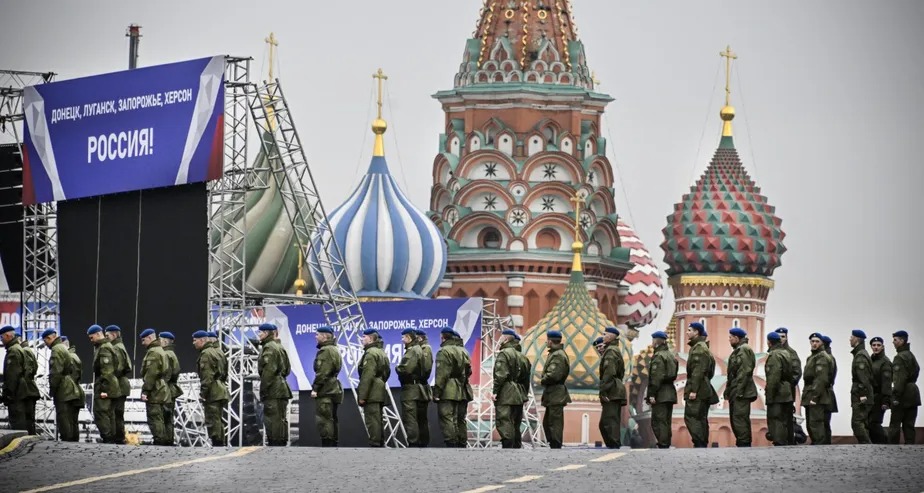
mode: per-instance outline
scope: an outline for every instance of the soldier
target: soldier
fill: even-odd
[[[74,415],[79,412],[84,398],[84,394],[78,383],[73,379],[74,371],[72,367],[75,363],[70,356],[66,347],[55,329],[47,329],[42,334],[42,338],[46,346],[50,349],[49,368],[49,391],[55,405],[57,432],[60,440],[70,442],[78,442],[79,432]]]
[[[868,426],[871,441],[875,444],[889,444],[889,439],[882,427],[885,412],[891,404],[892,370],[892,363],[885,354],[883,337],[875,337],[870,340],[872,369],[873,378],[872,379],[873,391],[876,397],[871,411]]]
[[[82,379],[82,361],[77,354],[75,345],[73,345],[67,336],[60,336],[62,343],[67,349],[68,354],[73,363],[72,367],[72,379],[80,386]],[[86,405],[86,397],[85,392],[81,386],[81,397],[79,401],[72,401],[72,405],[76,406],[71,416],[73,428],[79,432],[79,413]]]
[[[7,407],[10,427],[15,430],[23,430],[32,435],[36,435],[35,418],[35,406],[40,394],[35,381],[35,376],[37,369],[37,362],[33,353],[23,347],[17,331],[11,326],[4,326],[0,331],[0,338],[6,349],[4,364],[2,402]]]
[[[821,339],[824,344],[825,353],[829,356],[831,365],[831,374],[829,384],[829,394],[831,398],[831,404],[829,409],[825,414],[825,436],[827,440],[826,444],[831,444],[831,438],[832,436],[830,423],[831,423],[832,414],[838,412],[837,398],[834,389],[837,373],[837,365],[836,358],[833,357],[831,349],[832,339],[828,336],[822,335]]]
[[[167,445],[175,445],[175,430],[174,426],[176,401],[184,393],[178,384],[178,380],[180,373],[180,365],[174,349],[175,337],[172,333],[164,331],[158,334],[159,339],[163,348],[168,364],[168,385],[170,393],[167,401],[164,406],[165,437],[168,441]]]
[[[687,378],[684,394],[685,401],[684,420],[695,448],[704,448],[708,446],[709,438],[708,412],[711,405],[718,403],[718,396],[711,384],[715,369],[715,361],[706,340],[708,334],[703,324],[696,322],[689,325],[686,331],[688,343],[691,347],[687,363]]]
[[[467,427],[466,420],[468,403],[473,397],[469,380],[472,373],[470,358],[463,345],[462,337],[450,328],[443,328],[441,332],[441,347],[436,356],[435,382],[433,388],[434,400],[437,404],[444,441],[446,447],[465,448],[467,444]]]
[[[855,437],[859,444],[871,444],[868,427],[869,417],[876,397],[873,390],[872,362],[865,348],[866,333],[859,329],[854,329],[851,333],[849,340],[852,350],[853,359],[851,367],[852,378],[851,395],[851,426]]]
[[[231,398],[226,384],[228,368],[227,358],[221,350],[217,341],[210,340],[208,332],[199,330],[193,333],[193,345],[199,352],[197,360],[197,370],[200,382],[199,400],[203,403],[205,424],[213,447],[227,445],[223,419],[223,412]]]
[[[825,352],[823,340],[824,336],[818,332],[809,335],[812,353],[807,360],[804,369],[804,385],[802,397],[802,406],[806,408],[806,415],[808,431],[812,445],[830,444],[830,438],[826,429],[826,417],[831,406],[831,397],[832,391],[830,381],[833,371],[831,362],[833,358]]]
[[[544,388],[540,403],[545,407],[543,419],[543,428],[550,447],[554,449],[561,449],[563,444],[564,408],[572,400],[565,384],[570,372],[570,362],[562,343],[562,333],[552,330],[547,332],[547,341],[548,355],[545,362],[540,382]]]
[[[371,328],[363,331],[362,341],[364,348],[364,353],[359,363],[358,370],[360,379],[357,394],[358,403],[363,409],[364,420],[368,435],[370,447],[384,447],[384,434],[382,410],[387,401],[387,382],[391,372],[388,359],[383,350],[383,343],[379,334],[376,330]]]
[[[288,404],[292,397],[291,390],[286,379],[291,371],[290,364],[287,353],[277,339],[277,326],[268,322],[259,326],[258,336],[261,342],[261,349],[258,364],[258,371],[260,378],[260,395],[264,408],[264,424],[268,446],[288,446]],[[214,338],[214,334],[210,334],[210,338]]]
[[[788,329],[784,327],[780,327],[775,331],[781,335],[781,347],[786,353],[791,365],[791,369],[790,373],[792,380],[793,412],[795,415],[795,398],[797,394],[798,387],[802,374],[801,360],[798,354],[788,343]],[[794,432],[795,424],[794,420],[789,423],[787,430],[790,445],[796,445]]]
[[[728,360],[727,381],[724,393],[724,399],[728,402],[732,430],[736,438],[736,447],[750,447],[752,442],[750,417],[751,403],[757,399],[757,389],[753,379],[753,374],[756,362],[755,354],[749,345],[746,331],[736,327],[729,330],[729,341],[733,351]]]
[[[141,332],[140,339],[143,346],[147,348],[142,364],[141,374],[143,383],[141,391],[141,400],[145,403],[147,420],[153,439],[153,445],[168,445],[170,441],[166,436],[166,426],[164,412],[164,408],[170,396],[170,390],[167,382],[170,377],[168,360],[154,329],[148,328]]]
[[[516,352],[518,368],[518,379],[517,383],[521,391],[522,401],[521,405],[513,408],[514,414],[513,418],[515,431],[514,440],[514,448],[522,448],[522,426],[524,411],[523,406],[528,403],[531,387],[531,370],[532,366],[528,357],[524,354],[520,344],[521,339],[520,335],[515,333],[515,343],[514,348]]]
[[[500,350],[496,353],[493,371],[493,389],[491,398],[494,403],[496,418],[495,422],[497,431],[501,438],[502,448],[514,448],[516,444],[516,434],[520,431],[516,427],[515,418],[516,408],[522,409],[523,399],[522,390],[518,383],[520,379],[520,368],[518,355],[519,351],[515,350],[516,342],[516,332],[507,328],[502,333],[500,340]]]
[[[615,327],[607,327],[604,332],[603,339],[604,349],[600,359],[599,374],[600,381],[599,396],[601,403],[601,412],[599,428],[606,447],[610,449],[620,449],[620,444],[622,410],[626,403],[626,390],[623,381],[625,374],[625,365],[619,349],[619,330]]]
[[[105,334],[111,344],[117,358],[117,368],[116,373],[122,394],[118,397],[111,397],[112,401],[113,411],[116,422],[116,443],[125,443],[125,428],[124,421],[125,403],[127,398],[131,393],[131,385],[129,379],[133,374],[133,366],[132,359],[128,352],[122,340],[120,327],[116,325],[110,325],[105,328]]]
[[[343,398],[343,392],[339,378],[339,374],[342,367],[342,359],[331,327],[325,326],[317,329],[316,338],[318,352],[315,357],[313,367],[315,374],[315,379],[312,385],[311,397],[316,399],[315,414],[316,424],[321,441],[321,447],[337,447],[339,442],[339,431],[338,408]]]
[[[657,442],[657,447],[661,449],[670,448],[672,439],[671,421],[672,417],[672,409],[677,400],[677,393],[673,383],[676,379],[678,366],[675,358],[666,343],[668,336],[663,330],[652,333],[652,342],[654,349],[650,364],[646,400],[651,408],[651,416],[650,423]]]
[[[118,444],[124,443],[124,437],[120,438],[118,434],[115,410],[115,401],[123,396],[118,374],[120,369],[119,357],[100,325],[92,325],[87,331],[89,340],[95,347],[94,352],[93,373],[94,377],[93,386],[93,417],[103,443]]]
[[[915,357],[911,352],[907,331],[901,330],[893,333],[893,344],[896,349],[896,355],[893,361],[892,401],[891,405],[890,438],[891,443],[898,445],[901,433],[904,435],[904,444],[909,445],[915,444],[915,423],[921,401],[919,389],[916,384],[920,369]]]
[[[420,381],[422,353],[417,342],[416,330],[408,327],[401,332],[402,341],[405,349],[403,357],[396,369],[401,384],[402,418],[409,447],[419,447],[420,440],[418,418],[418,402],[427,399],[426,393]]]
[[[432,349],[429,343],[426,331],[421,329],[417,329],[416,334],[421,352],[420,381],[425,393],[426,399],[417,400],[418,407],[417,414],[419,439],[418,446],[423,448],[429,446],[430,440],[429,419],[428,421],[429,404],[432,399],[432,393],[429,382],[432,374],[433,364],[433,356]]]
[[[792,366],[787,353],[782,345],[780,332],[771,332],[766,335],[770,347],[765,364],[766,387],[765,391],[767,410],[768,431],[767,436],[774,446],[785,446],[791,443],[788,435],[790,423],[793,419],[793,398],[791,380]]]

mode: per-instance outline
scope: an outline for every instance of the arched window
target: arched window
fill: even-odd
[[[502,241],[501,233],[495,228],[489,227],[484,230],[481,235],[481,239],[480,243],[482,248],[497,249],[501,247]]]
[[[538,232],[536,238],[536,246],[538,249],[551,250],[558,250],[561,245],[561,239],[558,233],[552,229],[547,228]]]
[[[734,328],[735,327],[740,328],[740,320],[736,318],[735,320],[734,318],[732,324]]]

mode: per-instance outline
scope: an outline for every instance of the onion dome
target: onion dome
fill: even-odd
[[[617,308],[617,314],[620,323],[637,329],[650,324],[658,315],[661,306],[663,287],[660,273],[648,250],[638,237],[633,228],[620,218],[617,222],[617,230],[619,234],[621,246],[630,250],[630,261],[635,265],[626,275],[620,283],[620,288],[625,290],[625,294]]]
[[[341,283],[347,283],[356,296],[376,298],[429,298],[436,291],[445,272],[447,261],[447,247],[436,225],[422,212],[413,206],[390,173],[384,154],[383,136],[388,126],[381,116],[381,88],[380,84],[379,115],[372,127],[375,137],[373,157],[367,172],[349,198],[329,215],[330,226],[342,254],[347,276],[341,278]],[[316,244],[322,240],[316,236],[313,240]],[[312,276],[318,275],[317,269],[312,269]],[[378,76],[384,79],[380,69]]]

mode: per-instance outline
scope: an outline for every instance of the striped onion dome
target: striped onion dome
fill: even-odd
[[[617,228],[622,246],[630,249],[630,261],[635,265],[626,275],[619,286],[627,291],[617,308],[617,315],[620,321],[631,327],[640,328],[650,324],[658,315],[661,307],[663,288],[660,273],[648,250],[632,227],[620,218],[617,222]]]

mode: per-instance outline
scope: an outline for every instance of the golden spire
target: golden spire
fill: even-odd
[[[294,245],[298,252],[298,259],[297,278],[294,283],[294,287],[296,291],[296,296],[301,296],[304,294],[304,290],[307,286],[307,282],[302,278],[303,266],[303,253],[301,248],[297,243]]]
[[[576,191],[574,196],[570,199],[575,205],[574,243],[572,245],[572,250],[574,254],[572,269],[572,272],[582,272],[581,253],[584,245],[581,241],[580,219],[581,207],[585,200],[580,196],[580,191]]]
[[[374,149],[373,154],[374,157],[384,157],[384,142],[383,135],[387,129],[387,124],[383,118],[382,114],[383,102],[383,82],[388,78],[380,67],[377,72],[371,76],[377,80],[378,86],[377,108],[378,107],[377,117],[372,124],[372,129],[375,135]]]
[[[730,137],[733,135],[731,122],[735,116],[735,111],[734,107],[730,105],[730,77],[732,60],[737,59],[737,55],[731,51],[729,44],[724,52],[720,52],[720,56],[726,58],[726,83],[725,90],[726,94],[725,105],[720,112],[720,116],[723,121],[723,128],[722,137]]]
[[[269,69],[267,82],[273,83],[274,79],[274,68],[276,47],[278,47],[278,41],[273,32],[271,32],[269,36],[263,40],[268,44]],[[276,128],[276,123],[274,113],[274,101],[268,96],[264,104],[267,116],[267,122],[270,131]]]

